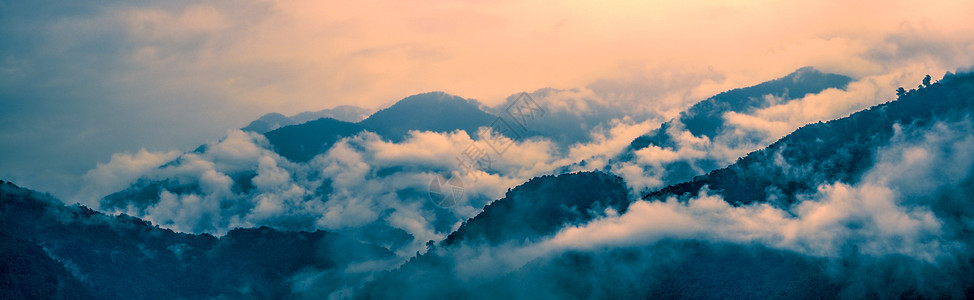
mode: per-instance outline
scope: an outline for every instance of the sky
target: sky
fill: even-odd
[[[495,105],[511,94],[545,88],[588,89],[623,100],[680,108],[719,92],[777,78],[805,65],[858,78],[890,74],[893,85],[916,86],[919,74],[940,74],[974,65],[974,3],[967,1],[938,1],[936,5],[913,1],[616,1],[597,3],[577,1],[257,1],[69,1],[0,1],[0,138],[0,178],[63,197],[80,189],[80,177],[119,152],[190,150],[272,111],[289,115],[350,104],[377,110],[411,94],[438,90]]]

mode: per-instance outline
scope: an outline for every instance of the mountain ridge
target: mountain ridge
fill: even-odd
[[[957,119],[974,108],[974,72],[956,75],[948,73],[943,80],[900,95],[898,99],[874,106],[842,118],[805,125],[763,149],[750,153],[731,166],[715,170],[684,183],[673,185],[645,195],[644,199],[662,197],[666,194],[681,195],[688,193],[693,196],[705,185],[710,186],[711,190],[726,190],[725,197],[732,203],[750,203],[744,195],[763,194],[747,187],[752,186],[774,186],[785,191],[807,190],[815,186],[816,182],[837,180],[848,183],[855,183],[856,178],[872,163],[872,153],[866,150],[879,147],[892,136],[895,124],[914,126],[928,125],[935,118]],[[832,161],[841,154],[847,153],[842,162],[810,168],[834,173],[822,179],[804,178],[800,180],[793,179],[782,182],[770,182],[761,179],[761,184],[740,184],[744,181],[758,180],[749,169],[781,169],[767,164],[757,167],[759,161],[770,162],[778,151],[784,151],[780,154],[790,164],[803,165],[797,161]],[[734,181],[734,183],[715,183],[718,179]],[[937,98],[942,101],[928,102],[929,98]],[[950,89],[942,88],[947,84],[952,84]],[[814,152],[806,149],[819,149]],[[785,178],[783,172],[780,177]]]
[[[256,228],[238,228],[219,238],[206,234],[187,234],[161,228],[147,221],[123,214],[116,216],[105,215],[81,205],[67,206],[51,196],[22,188],[8,182],[0,182],[0,233],[33,240],[57,261],[68,266],[89,285],[97,298],[158,299],[212,297],[221,296],[235,298],[245,297],[268,298],[292,293],[291,277],[307,271],[327,273],[331,270],[340,270],[360,261],[379,261],[392,259],[396,256],[384,248],[360,243],[338,234],[320,230],[312,232],[281,231],[264,226]],[[337,279],[354,281],[359,275]],[[345,285],[340,282],[329,288],[338,289]],[[0,260],[4,265],[12,261]]]
[[[312,112],[308,111],[289,116],[278,113],[268,113],[251,122],[247,126],[240,128],[241,130],[254,132],[263,134],[269,131],[288,126],[301,124],[322,118],[329,118],[345,122],[356,123],[367,117],[369,110],[360,107],[349,105],[342,105],[330,109],[326,109]]]
[[[695,137],[713,140],[727,129],[725,125],[724,114],[731,112],[746,113],[772,105],[774,100],[786,103],[813,94],[820,93],[828,89],[845,89],[852,80],[849,76],[822,72],[812,67],[802,67],[782,77],[763,82],[756,85],[725,91],[701,101],[681,112],[679,116],[663,123],[657,128],[636,138],[618,155],[610,159],[609,168],[616,164],[630,162],[636,160],[636,152],[651,146],[667,149],[679,150],[675,136],[671,136],[671,130],[685,130]],[[724,166],[719,162],[709,158],[692,160],[682,159],[666,163],[662,167],[660,177],[664,186],[689,180],[696,176]]]

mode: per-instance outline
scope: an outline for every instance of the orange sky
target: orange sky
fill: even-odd
[[[726,75],[725,80],[698,91],[701,96],[779,76],[806,64],[855,76],[883,72],[885,62],[862,57],[892,34],[913,31],[970,39],[974,3],[967,1],[939,1],[935,5],[914,1],[801,1],[618,1],[597,3],[576,1],[270,1],[254,12],[201,3],[169,10],[131,7],[117,10],[117,15],[144,47],[131,54],[130,61],[156,76],[162,73],[175,89],[185,85],[201,85],[235,100],[285,113],[320,109],[340,104],[385,105],[410,94],[440,90],[492,103],[515,92],[546,87],[579,88],[600,79],[627,80],[642,73],[663,73],[679,70],[710,71]],[[164,53],[155,47],[195,41],[199,46],[180,53]],[[959,66],[934,65],[930,68],[955,68]],[[651,88],[654,82],[642,82]]]

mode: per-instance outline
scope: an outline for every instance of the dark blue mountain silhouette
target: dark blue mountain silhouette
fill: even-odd
[[[125,215],[112,216],[93,211],[83,206],[66,206],[50,196],[0,182],[0,235],[16,237],[21,240],[0,242],[0,258],[0,265],[21,268],[53,268],[45,282],[33,282],[39,278],[29,276],[8,278],[15,285],[36,286],[40,295],[77,290],[77,298],[84,298],[86,291],[101,299],[156,299],[225,297],[230,298],[286,298],[292,295],[293,276],[306,271],[320,272],[330,284],[319,287],[324,291],[335,290],[359,280],[339,272],[354,263],[392,259],[395,255],[383,248],[361,243],[335,233],[322,231],[308,232],[281,231],[270,228],[236,229],[219,238],[207,234],[199,235],[179,233],[157,227],[146,221]],[[64,278],[49,264],[51,259],[57,261],[60,267],[69,266],[76,277],[83,278],[85,286],[81,287]],[[43,257],[38,257],[37,246],[44,249]],[[25,272],[9,273],[13,277]],[[45,283],[62,285],[38,286]]]
[[[358,124],[364,128],[393,141],[401,141],[407,134],[411,130],[441,132],[449,132],[457,130],[464,130],[470,135],[475,135],[478,127],[489,125],[496,117],[481,110],[474,101],[440,92],[432,92],[406,97],[390,107],[378,111]]]
[[[680,114],[679,118],[662,123],[661,127],[634,139],[624,152],[612,161],[632,161],[636,151],[652,145],[664,148],[673,148],[677,146],[667,131],[672,127],[681,125],[695,136],[713,138],[719,135],[725,128],[724,114],[729,112],[746,113],[767,107],[771,104],[764,97],[773,96],[784,102],[802,98],[807,95],[819,93],[829,88],[845,89],[851,80],[848,76],[821,72],[811,67],[803,67],[783,77],[753,86],[726,91],[699,102]],[[666,171],[662,176],[663,184],[669,184],[683,182],[703,173],[721,167],[715,160],[703,159],[692,163],[682,160],[664,164]]]
[[[602,215],[606,208],[612,208],[621,213],[627,210],[629,202],[628,192],[621,178],[600,172],[581,172],[553,176],[549,175],[534,178],[508,192],[504,197],[488,204],[480,214],[466,221],[443,241],[444,245],[449,246],[463,242],[495,245],[511,240],[532,240],[552,234],[558,229],[568,224],[582,224]]]
[[[301,124],[283,127],[264,134],[279,154],[295,162],[304,162],[325,151],[342,138],[352,136],[364,130],[373,132],[388,140],[398,142],[406,138],[409,131],[414,130],[418,131],[451,132],[457,130],[464,130],[470,135],[476,135],[476,130],[482,126],[489,126],[496,117],[481,110],[475,102],[441,92],[432,92],[406,97],[390,107],[381,110],[356,124],[325,118]]]
[[[299,162],[306,162],[315,156],[328,150],[334,143],[343,138],[356,135],[364,129],[359,125],[328,118],[323,118],[298,125],[288,126],[264,133],[276,152],[289,160]]]
[[[286,126],[300,124],[323,118],[330,118],[345,122],[360,122],[367,114],[368,110],[355,106],[344,105],[313,112],[303,112],[290,117],[285,116],[279,113],[268,113],[253,121],[240,130],[259,133],[263,133]]]
[[[91,287],[84,284],[76,278],[59,262],[49,256],[42,247],[31,241],[12,236],[0,230],[0,285],[0,298],[5,299],[97,299],[94,295]]]
[[[264,133],[284,126],[294,125],[291,119],[284,115],[279,113],[268,113],[253,121],[240,130],[260,133]]]

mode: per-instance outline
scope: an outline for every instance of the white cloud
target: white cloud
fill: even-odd
[[[801,126],[820,121],[826,121],[847,116],[857,111],[892,100],[896,98],[895,91],[898,86],[905,85],[907,89],[919,83],[919,79],[932,70],[928,68],[916,65],[910,65],[877,75],[870,75],[854,81],[844,90],[830,89],[795,100],[770,106],[748,114],[729,112],[724,117],[728,125],[735,130],[740,130],[742,134],[748,132],[756,132],[761,134],[765,143],[779,139]],[[941,71],[941,75],[947,71]]]
[[[609,120],[604,128],[595,128],[591,131],[592,139],[589,143],[572,144],[565,160],[559,161],[559,164],[568,164],[585,160],[590,163],[594,163],[594,168],[602,168],[606,164],[608,159],[614,157],[622,152],[636,138],[644,134],[654,128],[658,128],[661,123],[655,120],[649,120],[638,123],[627,117],[627,118]]]
[[[149,171],[171,161],[179,155],[179,151],[172,151],[156,153],[150,152],[143,148],[135,154],[119,153],[113,154],[109,163],[100,163],[93,169],[88,171],[82,178],[86,185],[75,199],[98,210],[98,200],[105,195],[125,189],[130,184]]]
[[[916,132],[897,131],[889,145],[879,150],[877,163],[854,185],[838,182],[820,185],[814,193],[799,196],[800,202],[788,208],[782,208],[766,202],[737,206],[730,205],[719,195],[704,190],[696,197],[683,201],[674,198],[636,201],[621,215],[608,211],[606,216],[584,224],[566,227],[550,238],[533,244],[509,244],[487,249],[482,247],[458,249],[452,254],[458,263],[458,275],[465,277],[493,276],[512,271],[537,258],[550,257],[569,250],[592,251],[650,245],[665,238],[693,239],[749,245],[758,244],[817,257],[840,258],[852,251],[871,256],[902,255],[926,262],[950,261],[962,245],[950,231],[967,229],[947,228],[948,223],[935,214],[932,202],[940,189],[959,186],[974,170],[974,154],[967,150],[974,145],[974,124],[966,120],[954,123],[940,123]],[[489,270],[486,276],[476,272],[482,269]]]

